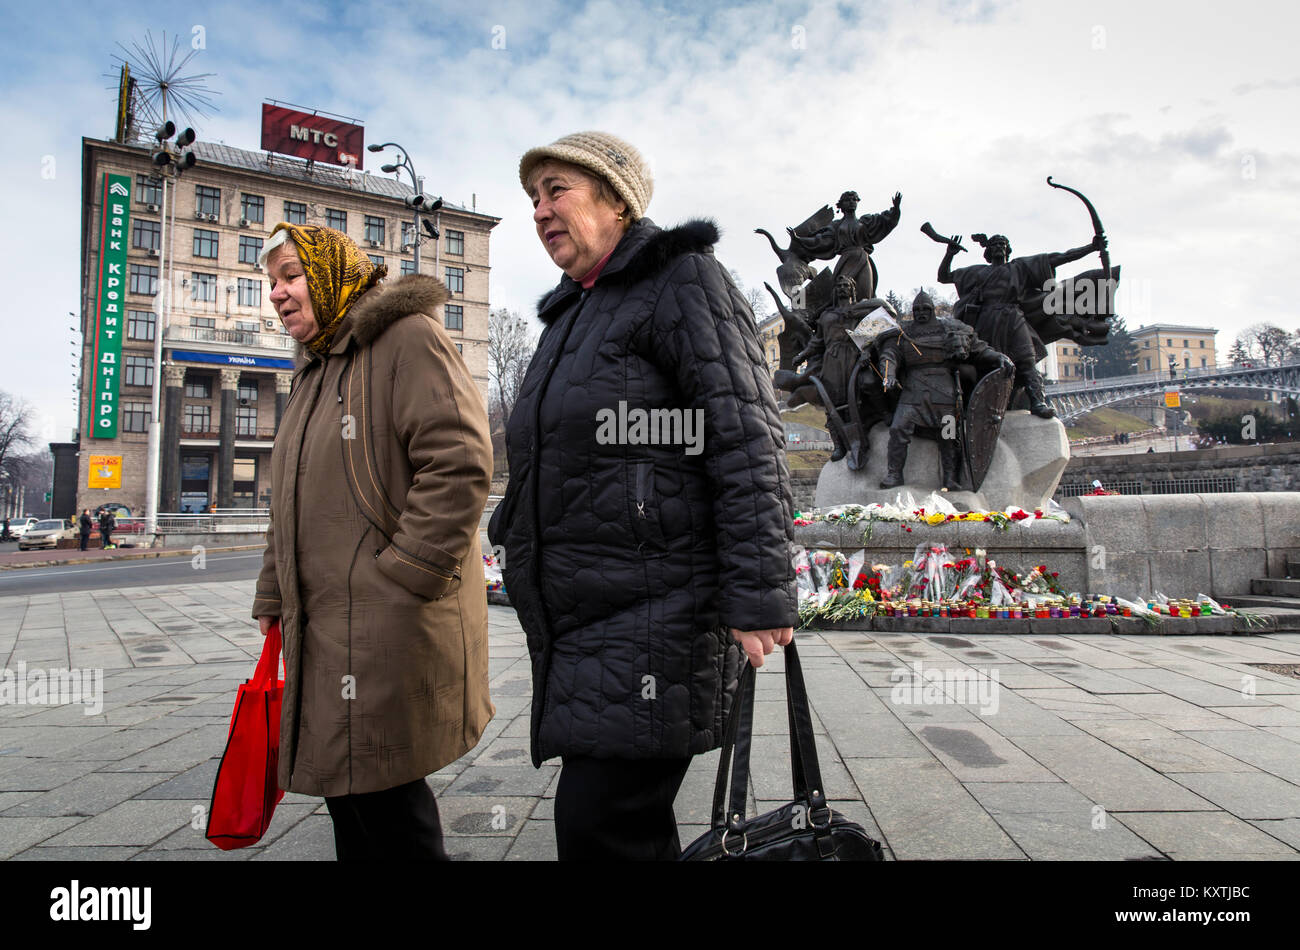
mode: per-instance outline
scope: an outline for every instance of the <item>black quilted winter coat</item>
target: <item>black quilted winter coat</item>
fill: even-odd
[[[533,764],[564,755],[606,758],[684,758],[719,746],[744,656],[728,631],[792,627],[797,615],[792,560],[792,500],[780,419],[750,309],[711,249],[719,234],[711,221],[694,221],[666,231],[644,218],[630,227],[589,292],[567,276],[539,305],[545,327],[506,429],[510,484],[488,527],[491,542],[505,547],[505,586],[526,633],[534,670],[531,741]]]

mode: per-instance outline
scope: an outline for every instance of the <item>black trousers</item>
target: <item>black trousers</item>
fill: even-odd
[[[87,551],[90,535],[90,531],[80,531],[80,551]]]
[[[333,822],[337,860],[342,861],[407,860],[416,861],[447,861],[437,804],[433,793],[423,778],[406,784],[377,792],[324,798]]]
[[[637,760],[564,757],[555,802],[555,824],[558,858],[562,861],[606,861],[677,860],[681,852],[673,803],[690,763],[690,758]]]

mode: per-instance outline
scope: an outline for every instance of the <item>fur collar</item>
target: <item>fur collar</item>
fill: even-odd
[[[443,282],[429,275],[409,274],[379,285],[362,296],[347,315],[352,337],[361,348],[369,345],[397,320],[412,313],[421,313],[436,317],[439,309],[451,297]]]
[[[659,273],[677,258],[692,253],[709,253],[720,237],[718,226],[711,219],[694,219],[670,229],[661,229],[648,218],[643,218],[630,228],[623,238],[598,278],[596,288],[603,284],[630,284]],[[546,324],[553,322],[563,310],[557,305],[571,294],[582,290],[578,282],[565,275],[558,286],[545,294],[538,301],[539,318]]]

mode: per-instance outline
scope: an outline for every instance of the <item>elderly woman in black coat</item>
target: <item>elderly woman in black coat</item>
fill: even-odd
[[[775,646],[790,643],[797,612],[791,560],[792,500],[780,421],[751,310],[711,250],[719,235],[712,222],[699,219],[665,231],[643,216],[654,186],[638,150],[607,133],[572,134],[522,156],[519,178],[533,203],[537,236],[564,276],[538,307],[545,328],[506,429],[510,484],[488,527],[492,543],[505,546],[505,584],[527,636],[533,666],[532,761],[563,758],[554,811],[559,859],[673,859],[681,854],[672,804],[693,755],[719,747],[744,653],[756,667]]]

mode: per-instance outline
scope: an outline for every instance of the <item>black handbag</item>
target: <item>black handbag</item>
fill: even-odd
[[[861,826],[830,809],[823,790],[807,695],[794,641],[785,647],[786,677],[794,800],[778,809],[747,819],[745,813],[753,719],[754,669],[746,659],[724,738],[715,788],[711,829],[683,850],[681,861],[738,860],[803,861],[883,861],[882,847]],[[730,805],[724,812],[730,784]]]

